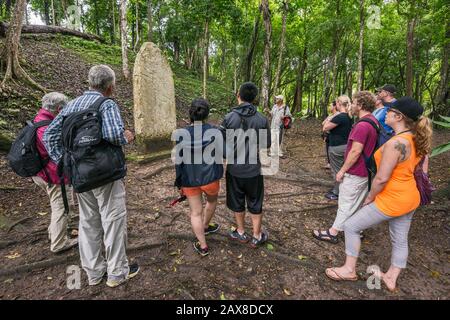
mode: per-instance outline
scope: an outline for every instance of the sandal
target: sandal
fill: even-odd
[[[325,270],[325,273],[327,277],[335,281],[356,281],[358,280],[358,276],[350,277],[344,277],[336,272],[336,268],[329,268]]]
[[[314,238],[319,239],[317,240],[329,242],[335,244],[337,244],[339,240],[337,235],[335,236],[330,234],[329,229],[325,230],[327,231],[314,230],[313,233]],[[316,235],[314,231],[318,231],[318,235]]]

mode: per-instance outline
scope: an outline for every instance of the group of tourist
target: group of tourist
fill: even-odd
[[[389,289],[394,290],[401,269],[406,267],[408,252],[408,233],[414,212],[419,205],[420,199],[414,180],[414,169],[421,159],[430,153],[431,123],[423,114],[423,108],[414,99],[407,97],[395,99],[395,86],[385,85],[375,95],[367,91],[356,92],[351,99],[347,96],[339,96],[331,107],[331,115],[321,124],[327,137],[327,150],[335,184],[326,195],[327,199],[339,201],[334,225],[324,230],[314,230],[313,235],[316,239],[333,243],[339,243],[339,232],[345,233],[346,262],[342,267],[326,269],[326,275],[335,280],[356,280],[356,263],[361,243],[361,231],[385,221],[389,223],[392,246],[392,265],[382,277]],[[115,73],[109,66],[99,65],[91,68],[89,75],[89,91],[69,102],[66,96],[55,92],[45,95],[42,100],[42,107],[34,121],[51,120],[50,124],[37,130],[37,147],[42,158],[49,160],[44,169],[32,179],[49,195],[52,212],[49,233],[52,252],[59,253],[78,244],[82,267],[87,273],[89,285],[98,285],[105,279],[108,287],[116,287],[139,273],[139,264],[129,264],[126,252],[127,234],[127,218],[125,186],[121,178],[127,172],[124,163],[116,168],[116,177],[77,192],[79,211],[78,239],[68,237],[66,229],[74,210],[71,186],[75,175],[86,169],[74,163],[61,181],[61,167],[67,166],[69,149],[87,156],[93,149],[91,142],[96,136],[80,136],[81,129],[89,130],[92,126],[79,126],[73,129],[70,144],[65,143],[68,130],[65,123],[70,117],[96,106],[101,118],[101,139],[105,146],[120,147],[134,141],[133,132],[125,129],[117,103],[110,99],[115,90]],[[272,156],[283,157],[282,145],[284,133],[283,118],[293,116],[282,95],[277,95],[271,113],[271,123],[253,104],[258,95],[258,89],[255,84],[248,82],[241,85],[237,94],[237,105],[224,118],[218,128],[208,123],[210,108],[208,101],[200,98],[193,100],[189,109],[190,124],[185,129],[193,142],[182,151],[194,153],[197,147],[202,151],[214,145],[224,146],[224,155],[243,147],[245,162],[230,161],[225,155],[226,169],[222,162],[182,162],[175,165],[176,176],[175,184],[188,201],[191,224],[196,239],[193,243],[194,250],[202,256],[210,254],[206,236],[219,230],[221,225],[212,221],[216,210],[221,181],[225,170],[226,206],[234,213],[236,224],[228,233],[230,239],[256,247],[268,242],[268,231],[262,226],[264,190],[264,181],[259,155],[254,163],[250,161],[252,149],[248,142],[218,143],[222,139],[226,142],[229,130],[253,131],[266,138],[257,140],[256,151],[269,150]],[[369,184],[366,158],[373,156],[376,162],[377,172]],[[380,126],[393,137],[380,147],[379,138]],[[248,233],[245,226],[246,211],[251,215],[252,231]],[[69,195],[69,216],[63,198],[64,191]],[[65,191],[59,188],[60,184],[66,185]],[[91,117],[98,116],[94,110]]]

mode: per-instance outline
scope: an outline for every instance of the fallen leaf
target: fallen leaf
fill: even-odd
[[[21,254],[20,254],[16,252],[17,253],[12,253],[9,255],[5,256],[6,258],[11,259],[15,259],[21,256]]]
[[[241,259],[243,256],[243,254],[241,254],[236,258]]]
[[[308,258],[306,256],[300,255],[298,257],[299,260],[305,260]]]
[[[15,280],[13,279],[8,279],[3,282],[5,283],[9,283],[9,284],[13,282]]]
[[[44,216],[48,214],[48,212],[38,212],[37,214],[41,216]]]
[[[47,276],[47,280],[52,280],[53,278],[49,276],[48,278]]]
[[[171,256],[173,256],[178,254],[178,252],[176,251],[174,251],[168,254]]]
[[[220,296],[220,300],[226,300],[224,293],[222,292]]]
[[[431,276],[434,278],[439,278],[440,277],[440,273],[437,271],[431,271]]]
[[[273,245],[269,243],[268,245],[267,243],[267,249],[270,250],[274,250],[274,249]]]
[[[284,291],[284,292],[287,296],[291,296],[293,294],[287,289],[282,290]]]

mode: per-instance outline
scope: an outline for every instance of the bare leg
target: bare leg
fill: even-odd
[[[262,218],[262,214],[251,214],[252,223],[253,229],[253,237],[257,239],[260,239],[261,237],[261,232]]]
[[[243,234],[245,231],[245,212],[241,212],[239,213],[235,213],[235,216],[237,224],[237,231],[241,234]]]
[[[215,212],[217,205],[217,203],[218,195],[212,196],[206,195],[206,198],[207,202],[205,207],[203,211],[204,223],[204,227],[205,229],[209,227],[208,226]]]
[[[391,265],[389,269],[386,273],[382,274],[381,277],[383,281],[386,285],[390,291],[394,291],[396,287],[396,283],[401,271],[401,268],[396,267]]]
[[[206,248],[207,246],[205,238],[202,211],[203,213],[202,195],[195,196],[189,197],[188,196],[188,200],[190,208],[190,215],[192,228],[197,238],[200,243],[201,248]]]

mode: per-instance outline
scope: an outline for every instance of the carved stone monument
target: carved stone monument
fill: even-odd
[[[175,93],[173,75],[170,66],[158,47],[150,41],[143,44],[136,58],[133,76],[134,104],[134,119],[135,123],[136,139],[140,152],[156,152],[172,148],[171,134],[176,128],[176,118]]]

